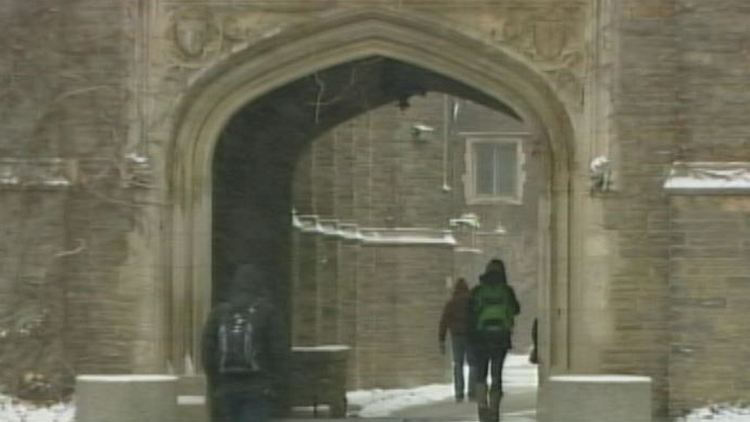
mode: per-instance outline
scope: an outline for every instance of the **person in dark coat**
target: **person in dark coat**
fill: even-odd
[[[210,313],[204,328],[202,340],[202,361],[207,380],[207,397],[213,422],[264,422],[268,421],[284,395],[283,387],[287,378],[287,367],[289,348],[284,318],[278,311],[271,298],[268,282],[253,265],[242,265],[237,270],[230,286],[231,292],[229,300],[216,306]],[[231,372],[222,368],[221,343],[227,340],[219,333],[225,330],[223,323],[231,313],[247,312],[252,314],[253,323],[250,338],[253,344],[254,356],[253,363],[258,368],[248,373]]]
[[[473,377],[473,370],[470,365],[468,384],[464,382],[464,362],[469,363],[468,350],[468,321],[469,299],[469,289],[465,278],[459,278],[455,284],[452,296],[449,301],[445,304],[439,324],[439,343],[441,353],[445,354],[445,344],[447,332],[450,332],[454,377],[455,400],[459,402],[463,401],[465,385],[468,385],[468,397],[473,400],[475,383]]]
[[[469,309],[469,342],[474,363],[476,381],[475,394],[480,422],[497,422],[499,418],[499,405],[503,395],[502,384],[502,374],[505,357],[512,346],[511,341],[513,320],[520,312],[520,305],[513,289],[507,282],[505,266],[501,259],[493,259],[488,263],[485,273],[480,276],[480,283],[471,290]],[[501,303],[503,317],[494,319],[487,319],[487,329],[484,325],[485,312],[490,306],[497,313],[495,303]],[[488,368],[491,373],[491,383],[488,395],[487,386]]]

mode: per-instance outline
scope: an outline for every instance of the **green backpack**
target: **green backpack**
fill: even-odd
[[[513,327],[514,323],[514,316],[511,307],[511,299],[509,289],[503,285],[483,285],[478,290],[476,296],[475,309],[477,317],[477,324],[476,328],[478,332],[492,333],[495,332],[510,331]]]

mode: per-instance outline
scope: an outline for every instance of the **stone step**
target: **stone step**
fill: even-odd
[[[551,376],[542,392],[543,397],[540,421],[545,422],[652,422],[651,403],[652,382],[650,377],[626,375],[569,375]]]
[[[206,380],[204,375],[180,375],[177,381],[176,389],[178,396],[203,396],[206,392]]]
[[[177,410],[177,420],[180,422],[209,422],[208,412],[206,406],[205,396],[201,395],[182,395],[177,398],[178,403]]]

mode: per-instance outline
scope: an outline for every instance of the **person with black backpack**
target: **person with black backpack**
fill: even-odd
[[[485,273],[481,275],[479,284],[472,290],[469,305],[469,339],[476,379],[475,395],[480,422],[497,422],[499,418],[499,406],[503,396],[502,381],[502,374],[505,357],[512,346],[511,337],[515,318],[520,312],[520,305],[513,289],[507,282],[505,266],[501,259],[493,259],[488,263]],[[487,384],[488,367],[491,374],[491,383],[488,395]]]
[[[208,384],[207,398],[213,422],[267,422],[283,394],[283,389],[286,379],[286,366],[289,348],[284,320],[273,303],[266,280],[253,265],[241,265],[232,279],[230,299],[216,306],[210,313],[204,328],[202,343],[202,361]]]

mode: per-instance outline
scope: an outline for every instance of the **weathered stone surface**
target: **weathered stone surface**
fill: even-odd
[[[76,411],[76,420],[82,422],[93,422],[105,420],[116,422],[175,422],[177,414],[177,377],[164,375],[82,375],[77,378]]]
[[[743,366],[746,359],[745,338],[749,333],[742,314],[748,304],[746,299],[750,286],[741,275],[749,272],[748,252],[741,244],[750,235],[744,223],[749,213],[736,203],[739,198],[730,196],[698,197],[674,196],[669,204],[674,221],[683,223],[673,228],[684,236],[684,243],[670,247],[671,257],[670,292],[671,344],[669,360],[670,376],[670,397],[676,408],[690,408],[704,402],[730,402],[739,398],[733,390],[720,387],[726,383],[742,382],[737,372],[744,372]],[[712,226],[714,230],[706,230],[705,226]]]
[[[605,420],[615,422],[652,422],[651,401],[651,380],[646,377],[607,375],[585,375],[573,376],[552,376],[545,388],[544,394],[547,398],[542,414],[541,421],[558,422],[592,422]]]
[[[550,198],[540,202],[540,213],[550,215],[547,243],[540,309],[543,377],[549,370],[643,374],[654,378],[654,410],[674,413],[710,401],[734,401],[747,395],[748,385],[737,363],[746,361],[748,335],[739,320],[746,307],[750,219],[746,197],[669,197],[661,188],[673,161],[750,161],[747,34],[748,8],[745,1],[642,0],[585,2],[574,0],[445,0],[260,1],[139,1],[89,0],[65,3],[40,0],[33,2],[6,1],[0,9],[0,76],[0,162],[54,158],[70,164],[72,186],[47,189],[61,175],[53,172],[22,189],[8,187],[2,172],[0,244],[0,302],[8,312],[2,332],[18,331],[30,315],[50,315],[51,362],[62,358],[78,371],[117,372],[183,368],[186,355],[194,359],[213,278],[219,286],[235,263],[268,249],[279,252],[267,263],[281,280],[291,279],[289,212],[292,198],[278,198],[276,211],[251,205],[272,189],[239,193],[212,215],[210,180],[217,175],[210,171],[217,134],[235,111],[227,102],[261,95],[231,91],[232,87],[283,84],[354,56],[317,37],[328,22],[358,23],[338,44],[364,33],[377,34],[377,53],[406,54],[413,60],[488,93],[503,94],[539,135],[550,138],[551,155],[538,161],[552,183]],[[393,171],[372,175],[367,168],[371,155],[348,153],[338,139],[333,143],[334,160],[345,167],[328,193],[345,221],[399,225],[418,220],[420,204],[404,200],[410,193],[403,186],[393,187]],[[291,186],[291,167],[281,159],[265,164],[250,160],[258,154],[232,156],[241,149],[226,149],[216,163],[233,164],[248,181],[270,174],[268,187]],[[372,116],[362,116],[363,124],[350,127],[356,149],[374,148],[373,163],[386,164],[405,151],[383,145]],[[589,162],[605,154],[613,164],[613,191],[590,194]],[[312,184],[295,192],[299,214],[325,213],[314,209]],[[148,179],[132,178],[128,157],[146,157],[154,170]],[[3,352],[27,358],[36,345],[3,341]],[[369,183],[390,193],[387,202],[352,188]],[[280,215],[246,232],[247,213]],[[211,219],[236,229],[238,237],[212,236]],[[433,186],[432,168],[415,162],[412,169],[426,176],[415,183]],[[506,247],[528,249],[534,240],[519,234]],[[259,85],[228,82],[239,68]],[[456,213],[435,208],[429,218],[441,224]],[[279,303],[287,303],[292,285],[279,283]],[[265,148],[266,157],[284,157],[284,148]],[[362,20],[335,20],[339,13],[358,13]],[[418,49],[397,32],[424,41]],[[214,239],[226,253],[211,255]],[[373,257],[357,254],[370,270]],[[699,327],[706,333],[690,337],[690,327]],[[425,204],[443,194],[429,190]],[[8,385],[19,373],[1,375]],[[207,107],[219,114],[192,112]],[[459,175],[460,160],[450,166]]]

